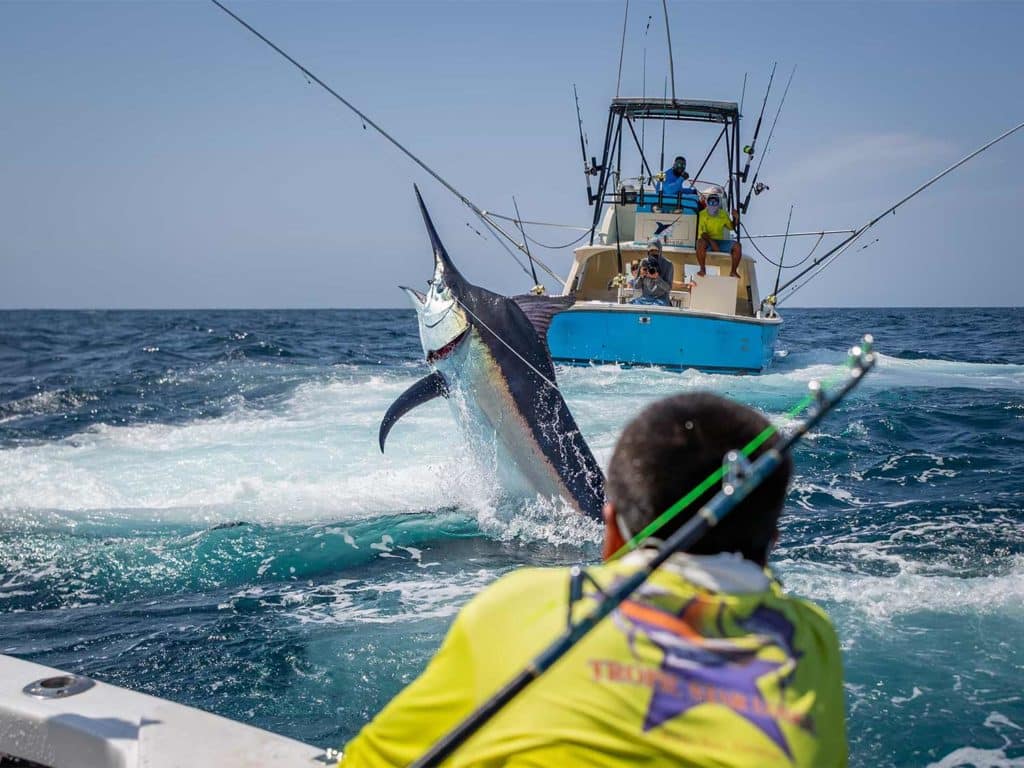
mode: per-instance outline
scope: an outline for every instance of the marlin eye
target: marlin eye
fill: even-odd
[[[434,282],[434,280],[432,279],[428,279],[426,282],[428,286],[433,286]]]

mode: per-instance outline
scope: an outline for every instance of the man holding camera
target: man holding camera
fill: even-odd
[[[659,243],[655,241],[649,246],[647,257],[640,263],[640,274],[635,287],[641,289],[641,295],[632,300],[631,304],[669,306],[672,274],[672,264],[662,256]]]

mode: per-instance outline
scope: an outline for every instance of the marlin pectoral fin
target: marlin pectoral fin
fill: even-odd
[[[417,406],[427,402],[439,396],[448,397],[448,387],[443,377],[435,371],[412,385],[390,406],[381,423],[379,431],[379,441],[380,451],[384,451],[385,442],[392,427],[402,416]]]

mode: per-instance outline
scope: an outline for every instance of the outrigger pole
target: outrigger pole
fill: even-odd
[[[534,265],[534,261],[529,248],[525,231],[516,199],[514,195],[512,197],[518,225],[523,238],[523,245],[528,257],[530,265],[530,270],[534,283],[533,291],[540,293],[543,288],[537,277]]]
[[[525,250],[515,238],[491,220],[485,211],[479,207],[369,117],[299,62],[218,0],[209,0],[215,5],[293,65],[309,79],[317,84],[359,117],[365,125],[369,125],[388,141],[419,166],[469,208],[487,225],[525,254]],[[554,279],[564,282],[562,278],[538,259],[537,263]]]
[[[852,246],[862,235],[877,224],[878,222],[951,172],[1002,140],[1024,127],[1023,121],[975,150],[924,183],[910,193],[859,228],[834,247],[816,259],[806,268],[780,286],[774,295],[766,299],[773,304],[778,304],[777,295],[779,291],[784,291],[806,274],[831,258],[832,262]],[[794,295],[790,293],[787,299]],[[826,264],[823,269],[830,264]]]
[[[791,203],[791,206],[787,220],[786,230],[783,241],[777,272],[775,283],[775,287],[772,296],[777,295],[779,289],[779,285],[784,262],[785,251],[788,240],[792,214],[794,206]]]
[[[721,479],[723,487],[712,499],[668,537],[644,566],[608,592],[598,591],[601,599],[591,613],[576,622],[571,621],[572,604],[583,596],[583,581],[594,583],[584,569],[572,568],[569,587],[570,615],[566,631],[511,681],[412,764],[412,768],[426,768],[439,765],[523,690],[551,667],[643,584],[653,572],[677,552],[688,550],[776,471],[797,442],[820,422],[863,378],[876,363],[876,356],[871,350],[872,338],[865,335],[862,344],[850,349],[848,378],[833,391],[827,391],[817,380],[809,383],[810,392],[789,413],[795,415],[809,407],[809,416],[775,446],[770,447],[751,463],[748,458],[778,431],[773,425],[768,427],[741,450],[730,451],[725,458],[723,466],[632,539],[623,549],[632,548],[702,495]]]

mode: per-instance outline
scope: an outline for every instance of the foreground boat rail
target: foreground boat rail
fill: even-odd
[[[286,768],[322,766],[338,759],[325,750],[203,711],[8,656],[0,655],[0,765],[7,756],[26,768],[179,768],[183,766],[216,766],[220,768]]]

